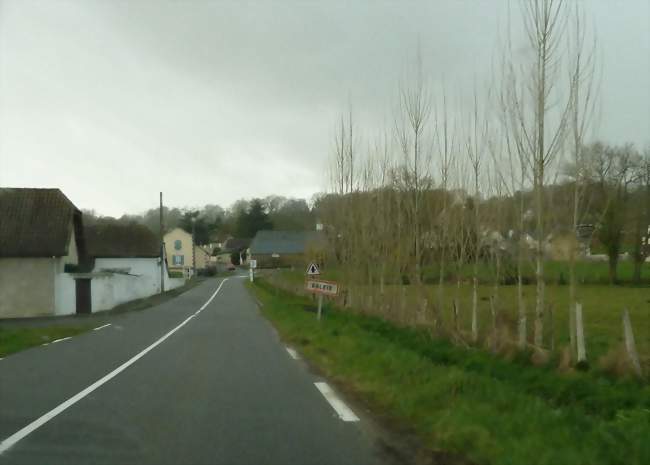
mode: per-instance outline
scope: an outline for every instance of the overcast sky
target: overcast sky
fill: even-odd
[[[158,191],[164,191],[167,205],[182,207],[216,203],[226,207],[239,198],[274,194],[309,198],[328,186],[325,174],[336,118],[349,99],[361,124],[367,131],[385,121],[399,83],[420,41],[423,59],[431,78],[454,88],[454,92],[472,94],[472,82],[489,80],[499,32],[505,21],[505,3],[496,1],[354,2],[320,2],[58,1],[0,0],[0,187],[60,187],[77,206],[108,215],[139,212],[157,205]],[[595,1],[582,2],[599,38],[602,71],[601,116],[598,138],[613,143],[631,141],[641,147],[650,142],[650,2],[646,0]]]

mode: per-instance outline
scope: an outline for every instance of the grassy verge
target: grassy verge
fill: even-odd
[[[12,353],[45,343],[48,343],[54,340],[75,335],[89,330],[92,326],[84,325],[79,325],[75,326],[53,326],[25,328],[6,328],[0,327],[0,358]]]
[[[311,305],[310,300],[273,289],[262,280],[258,280],[253,288],[263,305],[263,312],[274,324],[282,336],[333,380],[344,384],[376,408],[398,421],[411,425],[431,449],[459,454],[476,463],[487,464],[646,464],[650,462],[650,386],[628,380],[613,380],[586,373],[559,374],[555,370],[530,366],[526,357],[507,361],[478,350],[462,349],[442,340],[431,339],[424,331],[396,327],[380,319],[329,308],[322,323],[317,322],[313,313],[304,310]]]
[[[577,290],[577,298],[583,305],[585,332],[588,358],[593,367],[613,365],[607,369],[617,370],[615,360],[623,345],[622,312],[625,307],[630,311],[637,347],[646,371],[650,371],[650,287],[595,285],[580,285]],[[548,348],[552,338],[556,348],[561,350],[569,344],[569,286],[549,284],[546,289],[546,301],[552,308],[554,312],[547,312],[545,319],[545,343]],[[445,285],[444,293],[443,324],[450,328],[453,324],[452,304],[455,298],[459,305],[459,328],[468,334],[471,326],[472,287],[470,282],[463,282],[460,287],[450,283]],[[518,310],[517,305],[517,286],[500,286],[498,290],[498,306],[500,326],[508,330],[513,340],[516,332]],[[479,332],[482,339],[489,334],[491,326],[490,298],[494,293],[493,285],[481,284],[478,290],[479,306],[478,310]],[[402,286],[387,285],[381,301],[394,315],[400,311]],[[535,284],[522,287],[528,313],[528,339],[532,340],[535,299]],[[363,297],[374,293],[375,311],[378,310],[378,287],[355,286],[356,304],[362,305],[368,302]],[[277,274],[278,279],[290,286],[303,287],[304,275],[297,271],[282,271]],[[421,307],[421,300],[417,300],[417,289],[413,286],[405,286],[407,314]],[[419,299],[426,298],[431,305],[438,303],[438,285],[424,285]],[[340,283],[345,283],[335,271],[324,275],[326,279],[338,279]],[[431,311],[427,316],[427,323],[431,324]]]

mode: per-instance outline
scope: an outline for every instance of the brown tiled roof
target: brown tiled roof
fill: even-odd
[[[76,215],[79,230],[81,223],[81,213],[67,197],[58,189],[16,188],[0,188],[0,257],[43,257],[66,256]]]
[[[160,256],[160,247],[158,237],[144,225],[133,223],[126,224],[115,221],[109,221],[86,227],[85,231],[86,245],[88,256],[95,258],[151,258]]]

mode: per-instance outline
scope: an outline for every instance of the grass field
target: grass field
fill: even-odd
[[[624,308],[629,309],[634,329],[637,347],[647,372],[650,371],[650,286],[616,286],[593,284],[578,285],[577,298],[583,305],[583,309],[588,359],[595,368],[605,363],[621,350],[623,340],[622,315]],[[430,284],[423,287],[422,294],[417,295],[415,286],[388,285],[380,300],[377,288],[358,286],[352,289],[354,300],[353,306],[370,313],[380,314],[393,321],[409,324],[417,320],[416,311],[422,307],[422,300],[426,298],[429,305],[425,323],[432,324],[432,306],[438,302],[438,286]],[[549,283],[546,289],[546,300],[553,313],[547,312],[545,324],[545,346],[549,348],[553,338],[555,349],[560,350],[569,343],[569,286]],[[453,326],[452,302],[457,299],[459,306],[459,325],[462,332],[466,333],[470,331],[472,297],[472,286],[466,280],[459,288],[450,282],[445,285],[444,296],[443,320],[447,327]],[[499,324],[515,339],[517,315],[517,286],[502,286],[498,287],[497,309],[499,313]],[[479,330],[484,340],[491,331],[490,297],[494,292],[494,286],[484,283],[479,286]],[[284,270],[274,274],[274,283],[286,283],[285,288],[297,291],[303,284],[305,275],[301,271]],[[529,341],[532,339],[535,299],[535,285],[526,285],[524,289],[528,322]],[[345,283],[339,272],[331,271],[323,273],[323,277]],[[591,264],[595,266],[590,271],[592,278],[598,276],[598,266],[604,264]],[[405,291],[405,313],[403,315],[401,297],[402,287]]]
[[[580,372],[561,374],[551,368],[530,366],[527,354],[507,361],[480,350],[460,348],[443,339],[432,339],[426,331],[396,326],[379,318],[328,308],[320,324],[307,309],[313,307],[311,299],[276,290],[261,279],[253,287],[263,305],[262,310],[278,329],[282,337],[333,380],[366,401],[374,410],[388,414],[396,423],[411,425],[430,449],[454,453],[478,464],[524,464],[528,465],[557,464],[650,464],[650,386],[629,380],[617,380]]]

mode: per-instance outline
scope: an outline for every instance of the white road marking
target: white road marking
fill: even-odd
[[[295,360],[299,360],[300,358],[299,354],[293,349],[289,347],[286,347],[286,349],[290,356]]]
[[[112,325],[109,323],[95,328],[94,327],[93,331],[97,331]]]
[[[60,342],[71,339],[71,337],[64,337],[66,338],[62,338],[51,341],[51,345],[52,344]]]
[[[195,315],[191,315],[156,341],[133,357],[86,388],[68,399],[15,433],[0,442],[0,454],[2,454],[15,444],[82,399],[116,376],[163,342],[190,321]],[[208,300],[200,309],[203,310],[215,298],[228,278],[222,281],[217,289]]]
[[[327,383],[323,382],[314,383],[316,387],[323,395],[328,402],[337,413],[340,419],[347,422],[355,422],[360,421],[359,419],[349,407],[341,400],[337,396]]]
[[[46,346],[50,344],[49,342],[48,343],[44,343],[40,345],[42,346]]]

